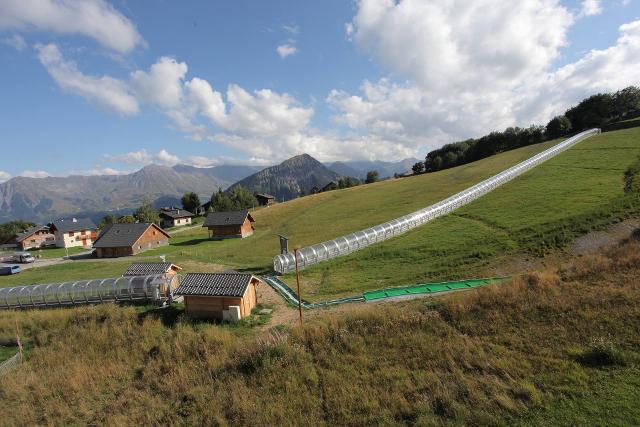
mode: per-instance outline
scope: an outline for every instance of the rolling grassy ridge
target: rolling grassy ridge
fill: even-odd
[[[351,314],[321,316],[303,327],[277,328],[267,333],[194,322],[173,312],[141,312],[133,307],[120,307],[110,304],[69,309],[6,312],[0,318],[0,335],[12,335],[17,321],[29,343],[34,345],[27,363],[17,371],[1,379],[0,398],[4,412],[0,425],[44,424],[283,425],[366,425],[555,424],[635,425],[640,421],[639,394],[640,330],[640,243],[631,242],[598,254],[584,256],[558,270],[529,274],[506,283],[434,300],[418,300],[373,306]]]
[[[448,216],[443,217],[398,237],[337,259],[319,264],[303,271],[303,294],[311,300],[350,294],[386,286],[483,276],[505,256],[520,254],[531,256],[540,256],[561,248],[575,238],[592,230],[626,218],[640,216],[640,202],[637,191],[625,193],[624,174],[640,157],[640,128],[607,133],[592,137]],[[292,274],[284,278],[293,281]]]
[[[486,275],[489,268],[506,256],[517,254],[541,255],[562,247],[574,238],[591,230],[637,214],[637,202],[625,196],[623,175],[640,154],[640,127],[606,133],[593,137],[467,206],[404,235],[335,260],[323,263],[303,271],[303,291],[306,298],[315,300],[359,293],[363,291],[391,286]],[[205,229],[190,230],[173,236],[170,246],[145,252],[140,256],[167,255],[169,261],[179,264],[199,263],[198,267],[213,264],[260,272],[270,270],[272,258],[279,250],[276,233],[289,236],[292,245],[308,245],[368,227],[427,206],[499,172],[557,143],[552,141],[507,152],[469,164],[435,173],[314,195],[271,207],[255,210],[256,232],[251,238],[222,241],[208,241]],[[81,268],[62,266],[41,269],[38,275],[28,271],[11,278],[0,277],[0,286],[36,283],[48,272],[48,281],[104,277],[121,273],[124,266],[100,267],[99,263],[90,263]]]

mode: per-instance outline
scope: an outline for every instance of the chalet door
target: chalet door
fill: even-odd
[[[82,244],[83,246],[87,246],[87,239],[85,238],[82,239]]]

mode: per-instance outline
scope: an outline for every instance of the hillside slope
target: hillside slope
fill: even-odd
[[[631,213],[615,204],[623,195],[623,174],[640,154],[640,127],[607,133],[591,138],[459,211],[397,238],[303,271],[303,296],[313,301],[340,295],[351,295],[367,290],[415,283],[505,273],[496,267],[506,255],[534,256],[561,247],[569,240]],[[378,224],[427,206],[499,172],[553,145],[557,140],[514,150],[459,167],[438,172],[313,195],[254,211],[256,231],[249,239],[221,241],[208,241],[206,230],[199,228],[174,236],[169,247],[145,252],[144,256],[167,254],[168,259],[179,264],[195,262],[212,263],[256,271],[269,271],[273,256],[279,252],[277,233],[289,236],[291,247],[309,245]],[[12,279],[0,279],[0,283],[31,283],[39,278],[25,272]],[[92,273],[88,270],[74,272],[78,279]]]
[[[296,315],[283,325],[271,321],[266,328],[258,326],[261,315],[233,326],[188,319],[180,306],[158,309],[110,304],[50,310],[16,310],[0,315],[0,337],[12,337],[18,324],[29,352],[26,363],[1,379],[0,400],[4,410],[1,425],[92,425],[108,423],[112,425],[484,425],[638,425],[640,421],[640,329],[640,245],[631,243],[613,250],[580,258],[560,270],[533,273],[504,284],[439,298],[376,304],[352,304],[314,312],[315,320],[306,313],[304,325],[298,328]]]
[[[278,200],[289,200],[299,197],[302,192],[308,192],[311,188],[316,187],[321,188],[330,182],[338,179],[340,175],[331,170],[315,159],[307,154],[303,154],[291,158],[278,165],[264,169],[248,177],[241,180],[230,187],[241,186],[248,189],[253,192],[267,193],[276,196]]]

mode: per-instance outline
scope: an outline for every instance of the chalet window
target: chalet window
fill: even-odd
[[[156,235],[156,231],[154,229],[153,231],[153,235]]]
[[[31,243],[35,243],[36,241],[37,240],[33,239],[32,238]]]
[[[85,236],[86,235],[86,231],[83,230],[81,233],[82,236]]]
[[[74,236],[74,232],[69,232],[69,236],[72,237]]]

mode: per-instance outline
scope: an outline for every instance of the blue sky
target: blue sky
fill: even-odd
[[[381,0],[304,2],[300,1],[142,1],[0,0],[0,136],[5,153],[0,159],[0,182],[14,176],[123,173],[151,163],[205,166],[231,162],[269,164],[306,151],[322,160],[367,159],[395,160],[411,156],[421,157],[439,145],[508,126],[542,123],[588,94],[639,83],[640,58],[640,7],[638,0],[584,1],[524,0],[510,5],[498,0]]]

